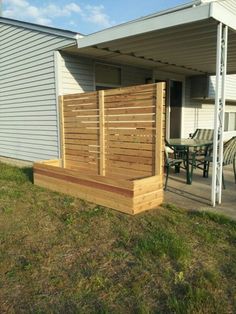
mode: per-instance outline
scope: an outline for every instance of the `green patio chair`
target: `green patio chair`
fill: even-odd
[[[223,166],[226,166],[232,164],[233,166],[234,175],[235,185],[236,183],[236,136],[235,136],[225,143],[224,142],[223,161]],[[212,150],[210,156],[206,156],[205,161],[207,162],[206,175],[208,178],[210,164],[213,160],[212,154]],[[224,177],[224,173],[222,171],[222,181],[224,189],[226,188]]]
[[[207,165],[205,159],[205,157],[209,154],[208,151],[210,151],[212,148],[212,144],[211,146],[203,147],[200,149],[194,150],[195,154],[195,164],[194,166],[199,169],[203,170],[203,177],[207,177],[207,169],[206,171]],[[191,139],[206,140],[213,141],[214,135],[214,130],[212,129],[200,129],[198,128],[192,135],[190,134]]]
[[[169,146],[165,146],[165,161],[166,177],[164,189],[165,190],[167,189],[167,185],[169,176],[170,169],[171,167],[175,167],[175,173],[179,173],[180,169],[180,166],[183,160],[181,159],[176,159],[175,157],[175,153],[171,147]],[[174,155],[174,158],[173,158],[168,155],[171,153],[173,157]]]
[[[198,128],[191,136],[190,134],[190,138],[194,139],[205,140],[213,140],[214,134],[214,130],[212,129],[200,129]]]

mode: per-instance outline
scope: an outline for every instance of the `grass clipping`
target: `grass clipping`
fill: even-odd
[[[0,313],[232,313],[236,311],[235,283],[236,279],[236,223],[223,217],[207,213],[186,212],[170,205],[133,217],[128,216],[100,206],[34,186],[31,182],[32,178],[31,169],[20,169],[0,164],[0,260],[1,264],[0,277]]]

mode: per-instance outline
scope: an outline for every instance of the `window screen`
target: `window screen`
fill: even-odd
[[[95,72],[96,86],[113,87],[117,87],[121,86],[121,69],[118,67],[100,64],[96,64],[95,68]]]

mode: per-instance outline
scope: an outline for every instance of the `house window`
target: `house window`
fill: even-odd
[[[120,87],[121,85],[121,68],[117,66],[108,65],[102,64],[97,63],[95,66],[95,80],[96,90],[106,89]]]
[[[236,131],[236,112],[226,112],[225,115],[225,126],[224,131]]]

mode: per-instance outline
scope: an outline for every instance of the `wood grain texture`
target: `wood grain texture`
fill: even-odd
[[[100,91],[99,92],[99,154],[99,174],[103,176],[105,176],[106,173],[105,166],[105,123],[104,102],[104,91],[102,90]]]
[[[61,113],[62,118],[61,127],[61,135],[62,141],[61,145],[62,157],[60,161],[56,160],[34,164],[34,176],[35,184],[57,191],[66,193],[105,206],[110,207],[129,214],[135,214],[151,208],[155,208],[163,202],[163,161],[164,144],[163,139],[165,120],[165,87],[163,83],[144,85],[87,93],[61,96],[60,102],[63,106]]]
[[[59,109],[60,127],[60,151],[61,157],[60,155],[62,162],[62,167],[64,168],[66,166],[65,162],[65,144],[64,127],[64,111],[63,106],[64,108],[63,101],[63,96],[59,96]]]
[[[119,178],[95,175],[88,171],[79,170],[79,171],[72,170],[59,167],[60,162],[52,161],[48,161],[48,164],[44,163],[34,163],[34,182],[36,185],[56,191],[68,194],[100,205],[105,206],[121,211],[121,212],[133,215],[149,209],[158,207],[163,201],[162,177],[158,176],[135,180],[130,180]]]
[[[163,141],[163,114],[164,110],[163,110],[165,103],[165,98],[164,93],[166,84],[164,82],[156,85],[156,133],[155,154],[155,175],[160,175],[162,172],[162,167],[163,167],[162,163],[163,157],[162,153]]]
[[[89,159],[93,160],[93,169],[97,174],[106,175],[118,173],[127,178],[150,176],[160,173],[162,169],[163,150],[161,141],[165,116],[162,114],[164,102],[165,88],[161,82],[157,84],[153,84],[114,89],[96,92],[70,95],[65,95],[62,100],[64,107],[63,126],[64,142],[63,149],[65,153],[64,160],[65,163],[73,158],[73,165],[77,170],[79,167],[86,168],[84,163],[87,157],[88,169],[91,165]],[[72,165],[69,161],[69,166],[71,169]]]

